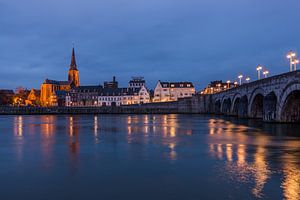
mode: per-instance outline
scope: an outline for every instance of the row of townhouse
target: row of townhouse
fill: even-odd
[[[154,91],[152,92],[147,89],[145,85],[145,80],[141,77],[133,77],[133,79],[129,81],[128,87],[124,88],[119,87],[115,77],[113,77],[113,80],[108,82],[104,82],[104,85],[86,86],[81,86],[73,87],[68,91],[56,91],[54,95],[51,97],[52,101],[52,106],[86,107],[116,106],[138,104],[143,104],[153,102],[159,102],[176,101],[180,98],[190,97],[195,94],[195,89],[193,83],[189,82],[164,82],[158,81]]]
[[[72,88],[69,92],[66,93],[65,102],[65,106],[75,106],[73,107],[82,106],[115,106],[150,103],[150,93],[147,89],[145,85],[145,81],[141,78],[135,78],[129,82],[129,88],[119,88],[118,83],[113,76],[113,80],[109,82],[104,82],[104,86],[99,85],[95,86],[80,86]]]
[[[78,86],[80,87],[72,88],[66,95],[66,106],[105,106],[115,106],[135,104],[141,104],[150,102],[150,95],[147,89],[143,86],[140,88],[132,89],[134,88],[105,88],[101,86]]]

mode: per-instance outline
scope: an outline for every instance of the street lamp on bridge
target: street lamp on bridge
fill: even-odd
[[[296,59],[292,61],[292,63],[294,66],[294,71],[298,70],[297,69],[297,64],[299,64],[299,60],[297,59]]]
[[[261,76],[261,74],[262,66],[260,65],[258,65],[256,69],[258,73],[258,80],[260,80]]]
[[[240,75],[238,76],[240,85],[242,84],[242,81],[243,75]]]
[[[266,69],[263,73],[263,74],[265,77],[266,79],[269,73],[268,69],[267,71]]]
[[[250,81],[250,77],[247,77],[246,80],[248,84]]]
[[[290,64],[290,71],[293,71],[293,63],[296,56],[296,53],[293,51],[289,51],[287,55],[288,60],[289,58]]]
[[[225,83],[227,83],[227,88],[230,89],[230,85],[231,81],[229,80]]]

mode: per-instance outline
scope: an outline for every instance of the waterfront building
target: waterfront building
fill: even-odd
[[[15,95],[13,90],[9,90],[4,89],[0,90],[0,105],[9,105],[13,103],[13,99],[14,95]]]
[[[129,88],[140,88],[144,86],[145,87],[146,87],[146,83],[144,79],[144,77],[132,77],[132,78],[129,82]]]
[[[40,95],[41,91],[37,89],[31,89],[31,90],[25,101],[25,104],[28,105],[35,106],[40,105]]]
[[[158,81],[154,91],[154,96],[153,100],[154,102],[158,102],[177,101],[179,98],[190,97],[195,94],[195,88],[192,82],[164,82]]]
[[[66,93],[66,98],[65,104],[66,106],[81,107],[91,107],[112,106],[116,106],[136,104],[150,103],[150,95],[145,85],[145,81],[141,87],[130,87],[130,82],[128,88],[119,88],[115,77],[113,77],[113,80],[108,82],[104,82],[104,87],[100,85],[94,86],[85,86],[73,87],[70,91]]]
[[[228,82],[224,82],[221,80],[216,80],[218,81],[213,81],[208,84],[201,92],[201,94],[212,94],[220,92],[231,88],[235,86],[234,83]]]
[[[118,88],[118,81],[117,83],[116,78],[117,77],[113,76],[113,80],[111,81],[105,81],[104,84],[104,88]]]
[[[98,106],[98,96],[101,91],[102,91],[103,87],[104,86],[98,85],[94,86],[83,86],[73,87],[68,93],[67,91],[65,99],[66,101],[66,106],[73,106],[77,107],[84,106]]]
[[[72,87],[76,87],[80,86],[79,77],[79,73],[76,62],[74,47],[72,50],[71,63],[69,69],[68,76],[68,80],[66,81],[61,81],[46,79],[41,86],[41,96],[40,98],[42,107],[43,106],[53,106],[57,105],[56,95],[56,91],[64,91],[69,92]]]

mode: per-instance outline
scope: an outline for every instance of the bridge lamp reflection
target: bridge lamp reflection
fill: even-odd
[[[240,75],[238,76],[240,85],[242,84],[242,81],[243,75]]]
[[[288,60],[289,58],[290,64],[290,71],[293,71],[293,63],[295,56],[296,58],[296,53],[293,51],[289,51],[287,55]]]
[[[262,79],[261,78],[261,76],[260,78],[261,74],[262,66],[260,65],[258,65],[256,69],[258,73],[258,80]]]
[[[263,72],[263,74],[265,77],[266,79],[269,73],[269,71],[267,70]]]

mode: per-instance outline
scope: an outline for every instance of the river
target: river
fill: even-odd
[[[266,124],[259,121],[198,115],[172,115],[70,115],[12,116],[0,116],[0,199],[127,199],[228,199],[283,199],[296,200],[300,199],[300,126],[285,124]]]

